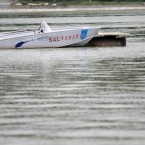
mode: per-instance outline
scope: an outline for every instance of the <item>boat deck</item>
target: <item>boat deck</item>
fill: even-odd
[[[26,36],[26,35],[30,34],[34,34],[34,31],[22,30],[18,30],[16,31],[4,32],[0,33],[0,40],[13,38],[16,37]]]

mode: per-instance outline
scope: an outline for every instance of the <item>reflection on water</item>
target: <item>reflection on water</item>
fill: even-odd
[[[144,34],[145,28],[144,26],[145,22],[143,18],[139,19],[139,23],[136,22],[134,26],[131,26],[132,21],[125,21],[118,25],[118,17],[112,16],[112,19],[114,19],[111,31],[122,30],[130,33],[135,36],[130,36],[127,41],[127,47],[123,48],[72,48],[50,49],[0,50],[0,135],[0,144],[7,145],[59,145],[72,145],[76,144],[93,145],[126,145],[130,144],[135,145],[140,145],[145,143],[145,73],[144,65],[145,63]],[[7,24],[8,29],[15,29],[15,24],[10,24],[11,19],[7,18],[7,21],[4,20]],[[108,31],[107,25],[107,19],[108,15],[106,15],[104,25],[103,31]],[[32,24],[31,27],[35,28],[37,24]],[[80,21],[85,18],[80,16]],[[104,18],[100,16],[100,22]],[[23,24],[17,27],[27,26]],[[28,16],[26,20],[31,20]],[[72,18],[67,18],[73,21],[73,16]],[[6,29],[3,25],[0,27]],[[109,19],[108,24],[111,24]],[[95,25],[95,23],[88,25]],[[126,16],[128,19],[130,16]]]

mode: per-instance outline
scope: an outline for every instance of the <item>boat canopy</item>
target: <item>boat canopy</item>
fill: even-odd
[[[40,28],[39,27],[40,32],[47,33],[52,31],[52,30],[46,22],[44,19],[41,23]]]

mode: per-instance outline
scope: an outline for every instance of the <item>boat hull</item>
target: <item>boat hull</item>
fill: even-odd
[[[50,48],[57,47],[76,46],[83,46],[87,44],[90,39],[91,39],[98,34],[98,32],[99,28],[82,28],[84,29],[79,29],[61,30],[56,30],[51,32],[45,33],[40,33],[32,32],[9,35],[8,37],[6,36],[1,36],[0,34],[0,47],[1,49],[12,48]]]

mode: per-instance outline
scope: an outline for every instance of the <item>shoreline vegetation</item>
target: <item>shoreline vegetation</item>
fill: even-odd
[[[29,3],[44,5],[55,5],[53,4],[58,5],[63,5],[67,6],[72,5],[89,5],[87,6],[92,5],[140,5],[144,4],[145,0],[13,0],[14,2],[15,3],[20,2],[18,3],[23,3],[24,5]]]

